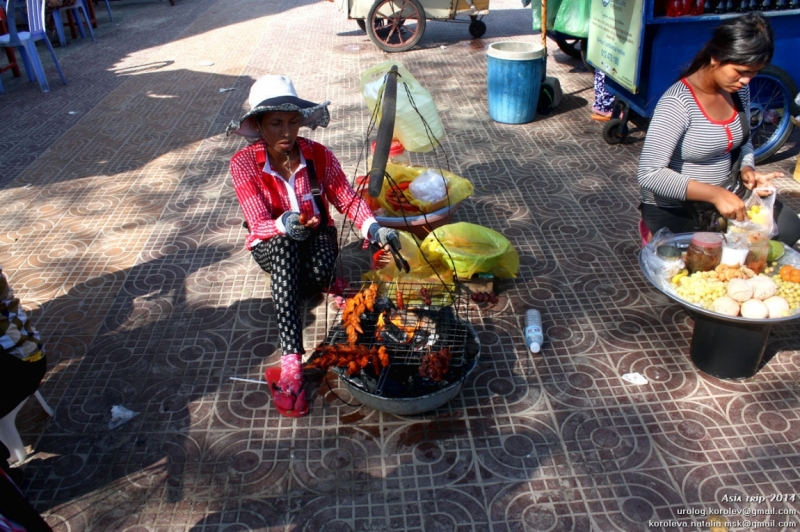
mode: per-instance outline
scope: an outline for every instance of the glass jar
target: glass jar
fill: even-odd
[[[760,233],[752,233],[748,235],[749,251],[745,260],[745,266],[757,274],[763,272],[766,267],[769,250],[769,241],[768,237]]]
[[[720,263],[722,252],[722,246],[723,238],[720,233],[698,232],[693,235],[685,260],[687,269],[691,273],[702,271],[710,271],[715,269]]]

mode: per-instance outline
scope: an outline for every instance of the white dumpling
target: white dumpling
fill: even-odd
[[[769,313],[768,307],[762,301],[755,299],[751,299],[741,304],[741,313],[742,317],[753,319],[763,319],[768,317]]]
[[[773,296],[764,300],[764,303],[768,309],[770,318],[778,318],[786,316],[789,314],[790,308],[788,301],[784,298],[779,296]]]
[[[709,309],[714,312],[729,316],[738,316],[740,309],[739,303],[735,300],[727,296],[723,296],[714,300],[711,304]]]
[[[728,282],[727,295],[738,302],[743,302],[752,298],[753,294],[753,287],[746,279],[734,279]]]
[[[777,286],[773,280],[765,276],[760,275],[751,278],[748,281],[753,288],[753,298],[763,300],[774,296],[777,291]]]

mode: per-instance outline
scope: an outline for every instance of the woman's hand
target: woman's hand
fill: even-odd
[[[298,241],[302,241],[308,238],[311,233],[310,229],[305,226],[301,221],[301,214],[294,212],[286,212],[282,215],[281,220],[285,228],[287,235],[291,238]]]
[[[746,209],[743,200],[733,193],[722,187],[699,182],[694,180],[690,180],[687,188],[686,199],[690,201],[694,201],[710,203],[715,206],[720,215],[732,220],[743,221],[746,217]]]
[[[383,248],[388,250],[389,241],[396,240],[398,251],[400,247],[398,235],[395,229],[383,227],[377,223],[373,223],[368,230],[371,240]]]
[[[769,188],[775,186],[771,184],[771,179],[782,177],[785,175],[781,172],[773,172],[765,173],[759,172],[750,167],[746,167],[742,169],[741,174],[742,181],[746,188],[750,190],[757,188]],[[758,195],[765,196],[770,194],[765,192],[760,192]]]
[[[723,188],[717,187],[719,191],[711,202],[716,208],[719,213],[726,218],[731,220],[742,221],[746,220],[746,209],[743,200],[733,193]]]

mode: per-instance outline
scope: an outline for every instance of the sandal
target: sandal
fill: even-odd
[[[595,112],[589,117],[593,120],[601,122],[607,122],[611,120],[611,116],[610,115],[606,116]]]
[[[280,379],[281,371],[279,367],[265,369],[265,376],[276,410],[285,417],[294,418],[302,417],[308,414],[309,410],[309,406],[306,399],[306,391],[302,390],[296,395],[283,392],[278,385]]]

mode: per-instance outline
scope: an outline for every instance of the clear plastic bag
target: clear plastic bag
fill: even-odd
[[[360,79],[360,91],[365,99],[370,112],[374,112],[377,103],[384,89],[384,77],[393,65],[397,65],[399,74],[397,88],[397,97],[395,123],[393,136],[401,142],[407,152],[428,152],[435,148],[444,136],[444,129],[435,104],[429,92],[400,64],[393,60],[381,63],[365,71]],[[380,120],[380,111],[377,119]]]
[[[728,227],[728,232],[741,232],[750,233],[757,232],[762,234],[768,238],[772,238],[778,234],[777,224],[775,224],[773,212],[777,191],[774,187],[753,188],[752,192],[745,201],[745,206],[747,210],[748,218],[741,222],[734,220],[729,220]],[[761,193],[766,194],[770,193],[762,197]]]
[[[409,187],[410,194],[416,199],[433,203],[444,199],[447,194],[446,182],[443,176],[438,172],[432,169],[428,169],[412,181]]]
[[[669,291],[674,293],[674,288],[670,281],[685,268],[685,264],[680,255],[680,250],[671,244],[674,239],[674,235],[668,228],[662,228],[654,234],[651,240],[642,250],[645,266],[649,271],[652,277],[662,290]]]

